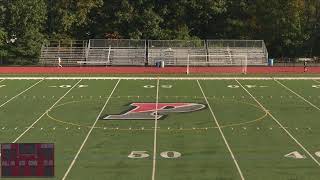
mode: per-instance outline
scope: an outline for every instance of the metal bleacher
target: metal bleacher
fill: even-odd
[[[227,58],[233,55],[243,55],[247,56],[247,64],[250,65],[267,65],[268,54],[264,41],[260,40],[207,40],[207,44],[208,52],[209,55],[225,55],[226,57]]]
[[[76,62],[85,60],[85,56],[87,47],[87,41],[50,41],[42,46],[41,51],[40,59],[40,63],[45,66],[57,66],[58,64],[58,60],[59,56],[63,60],[61,64],[61,65],[66,66],[73,66],[77,64]]]
[[[106,61],[108,65],[119,66],[123,65],[136,66],[144,66],[146,61],[146,42],[143,40],[124,40],[98,39],[91,39],[89,42],[88,50],[86,59],[88,62],[93,61],[93,62]]]
[[[59,57],[61,58],[62,66],[96,65],[123,66],[142,66],[146,65],[153,66],[156,61],[164,61],[166,66],[185,66],[188,62],[188,55],[195,56],[191,59],[195,62],[193,65],[197,66],[196,62],[199,62],[198,66],[202,66],[206,65],[205,62],[210,62],[211,65],[228,65],[231,56],[235,62],[237,57],[238,56],[245,55],[247,58],[247,65],[267,65],[268,53],[265,44],[263,40],[178,40],[147,40],[111,39],[91,39],[88,41],[51,41],[43,45],[41,49],[40,63],[45,66],[57,66]],[[215,59],[224,59],[222,61],[215,63]],[[220,57],[218,58],[214,58],[214,56]]]
[[[206,55],[206,45],[204,40],[194,40],[190,41],[180,40],[152,40],[148,41],[148,64],[153,65],[151,64],[155,64],[156,61],[160,60],[164,61],[165,65],[168,66],[183,66],[187,64],[187,62],[188,54],[197,55]]]

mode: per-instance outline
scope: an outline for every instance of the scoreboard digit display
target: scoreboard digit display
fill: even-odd
[[[1,144],[1,177],[54,177],[54,144],[50,143],[7,143],[5,144]]]

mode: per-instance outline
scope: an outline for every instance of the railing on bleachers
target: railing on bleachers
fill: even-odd
[[[86,54],[87,45],[87,41],[50,41],[42,46],[41,51],[40,59],[40,63],[45,66],[57,66],[58,64],[58,60],[59,56],[63,61],[61,63],[62,66],[73,66],[77,64],[76,62],[85,60]]]
[[[267,65],[268,59],[268,55],[266,47],[263,40],[209,40],[207,41],[208,49],[208,54],[211,55],[226,55],[226,57],[230,55],[246,55],[247,57],[247,64],[250,65]]]
[[[146,41],[142,40],[138,40],[118,39],[114,40],[106,39],[91,39],[89,42],[90,47],[88,53],[87,61],[107,61],[109,65],[119,65],[140,66],[144,66],[146,61]]]
[[[188,55],[200,55],[196,61],[209,61],[209,59],[204,56],[227,56],[224,58],[229,59],[238,55],[246,55],[247,57],[248,65],[267,65],[268,53],[264,41],[260,40],[148,40],[150,41],[142,40],[116,39],[117,40],[103,39],[91,39],[88,41],[52,41],[42,46],[40,61],[44,66],[57,66],[59,57],[61,58],[63,66],[78,66],[80,62],[88,65],[90,64],[97,65],[101,64],[113,66],[120,66],[124,65],[129,66],[141,66],[148,65],[152,66],[159,60],[164,61],[166,66],[183,66],[187,65],[187,59]]]
[[[156,61],[162,60],[168,66],[183,66],[187,65],[187,62],[188,54],[197,55],[206,55],[206,48],[205,41],[203,40],[192,40],[188,41],[184,40],[149,40],[148,43],[148,64],[155,64]]]

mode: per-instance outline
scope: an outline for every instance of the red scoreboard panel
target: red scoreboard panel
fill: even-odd
[[[1,177],[54,177],[54,144],[46,143],[8,143],[6,144],[1,144]]]

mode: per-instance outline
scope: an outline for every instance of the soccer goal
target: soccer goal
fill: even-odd
[[[203,69],[203,67],[217,67],[217,71],[220,68],[226,68],[230,69],[230,72],[247,74],[247,60],[248,60],[246,55],[194,55],[188,54],[187,59],[187,66],[186,73],[188,74],[199,71],[201,74],[201,69]]]

